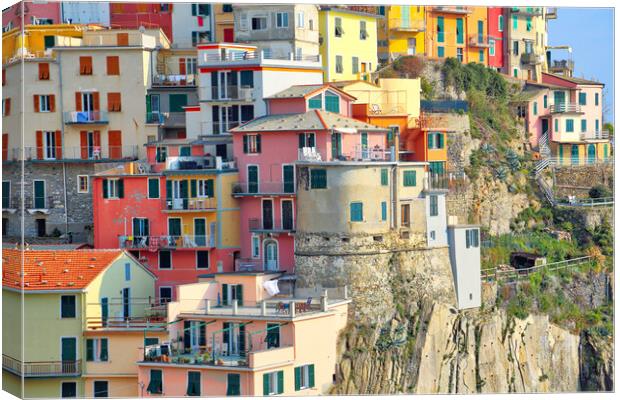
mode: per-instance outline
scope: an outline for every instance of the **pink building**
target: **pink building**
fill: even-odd
[[[506,23],[503,7],[487,7],[487,17],[489,41],[490,46],[489,49],[489,59],[488,66],[499,71],[504,67],[504,34]]]
[[[350,111],[352,97],[326,85],[319,87],[294,87],[267,99],[270,110],[278,110],[282,114],[274,114],[255,119],[232,130],[234,152],[239,170],[239,181],[233,189],[233,195],[240,200],[240,220],[241,258],[236,266],[238,270],[294,271],[294,249],[296,181],[295,162],[299,160],[350,161],[386,158],[385,147],[388,130],[371,125],[324,109]],[[285,100],[288,96],[291,109],[287,109]]]
[[[279,273],[247,272],[242,274],[238,273],[209,274],[202,277],[199,283],[178,286],[178,301],[168,304],[168,327],[169,341],[145,348],[143,361],[139,362],[138,383],[143,397],[224,396],[315,395],[326,394],[332,385],[337,353],[337,342],[340,331],[345,327],[347,320],[348,297],[346,288],[323,289],[293,288],[288,277]]]
[[[23,20],[26,25],[33,24],[37,25],[42,24],[57,24],[61,23],[60,2],[54,1],[41,2],[23,1],[15,4],[3,10],[2,15],[2,22],[3,30],[7,31],[11,29],[22,27],[22,4],[23,6]]]

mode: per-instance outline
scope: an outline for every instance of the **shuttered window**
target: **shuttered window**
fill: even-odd
[[[381,219],[382,221],[386,221],[387,219],[387,202],[383,201],[382,203],[381,201]]]
[[[311,169],[310,174],[310,189],[323,189],[327,188],[326,175],[326,169]]]
[[[322,107],[322,95],[319,94],[319,95],[313,97],[308,100],[308,108],[311,109],[321,109]]]
[[[330,112],[339,113],[340,98],[337,96],[329,95],[325,95],[325,110]]]
[[[243,135],[243,149],[244,153],[249,154],[261,153],[261,137],[260,133],[255,135]]]
[[[163,390],[163,384],[162,386],[163,378],[163,374],[162,370],[150,369],[150,378],[149,383],[147,387],[147,392],[151,394],[162,394]]]
[[[159,178],[149,178],[148,181],[148,198],[151,199],[156,199],[160,197],[159,184]]]
[[[387,168],[383,168],[382,170],[381,168],[381,185],[383,186],[387,186],[388,184],[388,170]]]
[[[228,374],[227,375],[227,385],[226,396],[239,396],[241,395],[240,388],[240,374],[236,374],[230,373]]]
[[[49,67],[49,63],[39,63],[38,68],[39,72],[38,76],[40,81],[41,80],[49,80],[50,76]]]
[[[438,216],[438,196],[436,195],[431,195],[429,199],[430,211],[430,216]]]
[[[267,396],[270,395],[275,395],[283,393],[284,380],[284,376],[283,371],[274,371],[276,372],[267,373],[263,374],[263,395]]]
[[[582,92],[583,93],[579,93],[579,104],[582,105],[586,105],[587,95],[586,93]]]
[[[294,371],[295,377],[295,390],[297,391],[305,389],[312,388],[315,386],[314,373],[314,364],[310,364],[302,366],[295,367]]]
[[[117,92],[111,92],[107,94],[108,104],[108,111],[111,112],[120,112],[121,110],[121,93]]]
[[[574,123],[573,119],[567,119],[566,122],[566,132],[574,132]]]
[[[443,16],[439,16],[438,18],[437,16],[437,41],[441,43],[444,42],[444,32],[445,34],[444,27],[444,18]]]
[[[406,187],[412,187],[416,186],[416,171],[403,171],[403,185]]]
[[[187,396],[201,396],[201,373],[197,371],[188,371],[187,384],[187,393],[186,391]]]
[[[466,248],[475,248],[479,247],[479,238],[478,229],[469,229],[465,231],[466,243]]]
[[[106,59],[106,69],[107,75],[120,75],[119,58],[118,56],[107,56]]]
[[[363,222],[363,203],[361,202],[352,202],[350,205],[350,218],[351,222]]]
[[[80,56],[79,59],[79,69],[80,75],[92,75],[93,69],[92,57],[90,56]]]

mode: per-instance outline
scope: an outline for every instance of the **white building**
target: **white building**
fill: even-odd
[[[446,202],[445,200],[447,191],[442,189],[430,189],[425,192],[426,202],[426,218],[427,228],[426,230],[428,247],[444,247],[448,245],[447,221],[446,210]]]
[[[91,24],[96,23],[105,26],[110,26],[110,7],[109,3],[105,2],[64,1],[60,4],[61,8],[61,19],[63,23],[84,24]]]
[[[212,5],[207,3],[175,3],[172,9],[172,24],[173,28],[172,33],[172,46],[176,48],[189,48],[194,47],[199,43],[204,43],[211,42],[214,37],[213,27],[215,26]]]
[[[479,226],[471,225],[448,225],[448,238],[450,249],[450,256],[458,309],[464,309],[480,307],[481,303],[481,285],[480,262],[480,243]]]

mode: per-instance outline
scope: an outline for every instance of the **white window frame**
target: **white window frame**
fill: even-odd
[[[288,12],[277,12],[276,15],[276,28],[279,29],[285,29],[289,27],[289,23]]]
[[[283,207],[283,203],[289,201],[292,203],[292,226],[294,229],[295,225],[295,211],[294,213],[295,207],[294,200],[291,198],[284,198],[280,200],[280,225],[282,230],[284,230],[284,223],[283,225],[284,220]]]
[[[207,191],[207,183],[208,179],[201,179],[197,180],[197,197],[200,198],[208,198]]]
[[[252,234],[251,239],[251,250],[252,258],[255,259],[260,259],[261,242],[259,236],[255,234]],[[255,250],[259,250],[256,253]],[[257,244],[257,247],[254,246]]]
[[[309,386],[310,381],[309,372],[309,368],[311,364],[307,364],[299,367],[300,369],[300,385],[299,390],[303,390],[311,388],[311,386]]]
[[[197,72],[197,58],[193,57],[187,57],[189,58],[185,58],[186,68],[186,74],[190,75],[198,73]]]
[[[495,49],[496,43],[495,39],[489,39],[489,56],[495,56]]]
[[[275,371],[268,373],[269,375],[269,391],[268,395],[273,395],[278,394],[278,372],[280,371]]]
[[[39,97],[39,108],[38,112],[46,113],[51,112],[51,96],[49,95],[38,95]]]
[[[35,207],[34,201],[35,201],[36,194],[35,189],[35,182],[40,181],[44,182],[43,183],[44,190],[43,195],[44,193],[44,203],[47,203],[47,199],[46,201],[47,195],[47,185],[46,180],[40,179],[37,179],[33,180],[33,190],[32,195],[33,203],[33,207]],[[48,204],[44,204],[44,206],[49,206]]]
[[[87,175],[77,175],[77,192],[80,193],[89,193],[90,185],[89,176]],[[81,181],[84,177],[86,180],[86,189],[84,190],[81,189]]]
[[[56,141],[56,131],[43,131],[43,158],[47,160],[56,160],[56,150],[57,146]]]
[[[195,252],[196,270],[206,270],[210,269],[210,254],[209,250],[198,250]],[[200,267],[198,263],[198,251],[207,252],[207,267]]]
[[[128,262],[124,264],[124,277],[126,282],[131,281],[131,263]]]
[[[108,186],[108,199],[119,199],[118,194],[118,183],[119,179],[109,179],[105,182]]]
[[[248,146],[248,154],[260,154],[258,153],[257,142],[258,134],[249,134],[247,135],[248,139],[247,138]]]
[[[266,16],[258,16],[258,15],[250,18],[250,30],[253,31],[262,31],[267,30],[268,26],[268,17]],[[264,24],[258,24],[261,26],[257,29],[254,29],[253,23],[253,19],[264,20]]]
[[[93,340],[94,345],[93,346],[94,356],[92,361],[86,361],[88,362],[109,362],[109,359],[110,341],[108,337],[98,337],[90,338],[86,338],[87,342],[89,340]],[[102,361],[100,358],[100,347],[101,347],[100,343],[102,339],[103,339],[107,340],[108,346],[108,360],[106,361]],[[89,358],[87,353],[85,358]],[[87,347],[86,350],[87,352]]]
[[[503,32],[504,28],[504,18],[502,14],[498,15],[498,30],[499,32]],[[500,22],[501,20],[501,24]]]
[[[162,297],[161,294],[161,289],[170,289],[170,301],[172,301],[173,295],[173,290],[172,286],[160,286],[158,290],[158,295],[161,302]]]
[[[297,11],[297,18],[296,24],[297,22],[297,28],[305,28],[305,15],[303,11],[299,11],[298,13]]]

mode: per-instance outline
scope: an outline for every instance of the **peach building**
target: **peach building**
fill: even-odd
[[[235,272],[203,275],[197,283],[178,286],[178,301],[168,304],[168,340],[156,345],[146,347],[142,361],[138,363],[140,396],[161,396],[290,395],[317,395],[327,393],[332,385],[337,357],[337,338],[347,322],[347,309],[350,302],[346,288],[312,289],[295,288],[294,277],[280,273],[260,272]]]

